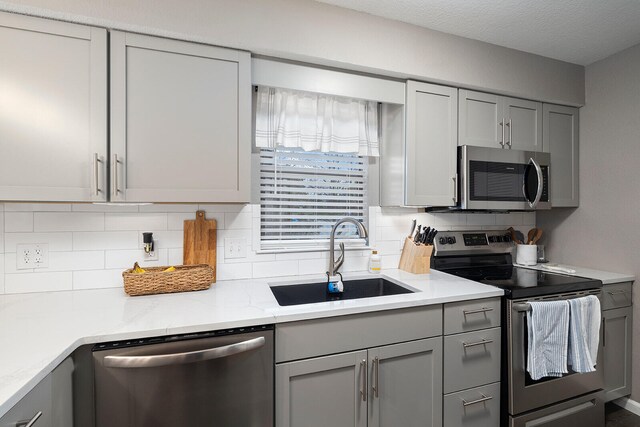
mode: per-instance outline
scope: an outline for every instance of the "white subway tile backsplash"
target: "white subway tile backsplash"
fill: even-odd
[[[364,271],[368,270],[368,266],[369,256],[355,256],[349,257],[349,254],[345,255],[345,261],[342,268],[344,272],[351,272]]]
[[[170,263],[168,260],[168,249],[158,249],[156,253],[158,257],[158,261],[148,261],[144,259],[144,252],[141,248],[136,250],[110,250],[105,252],[104,259],[104,268],[109,269],[119,269],[123,270],[132,268],[135,262],[138,262],[140,266],[144,267],[148,266],[151,267],[171,265],[181,263]]]
[[[6,274],[17,273],[24,273],[35,272],[35,269],[23,269],[17,270],[17,253],[5,253],[4,256],[4,266]]]
[[[325,273],[328,269],[328,259],[308,259],[306,260],[299,260],[299,274],[303,275],[308,274],[320,274]],[[351,262],[351,257],[345,261],[345,264]]]
[[[230,230],[237,229],[251,229],[252,225],[252,214],[249,212],[244,212],[240,213],[224,213],[225,223],[225,228]]]
[[[198,204],[198,210],[204,210],[207,214],[211,213],[230,212],[234,212],[238,213],[242,212],[251,213],[252,211],[252,205],[236,204]]]
[[[5,274],[5,293],[9,294],[16,293],[22,293],[40,292],[72,290],[72,272],[48,272],[44,273],[34,272],[35,273]]]
[[[97,203],[96,204],[86,203],[80,203],[76,204],[73,204],[71,210],[74,212],[109,212],[113,213],[116,212],[127,213],[138,212],[138,205],[125,205]]]
[[[64,271],[87,270],[99,270],[105,268],[105,252],[100,250],[98,251],[84,251],[62,252],[49,252],[49,267],[44,269],[39,269],[36,271]]]
[[[186,213],[195,213],[198,209],[198,204],[150,204],[148,205],[143,205],[139,206],[139,210],[141,213],[146,212],[171,213],[179,212]]]
[[[317,259],[328,260],[328,251],[319,251],[317,252],[295,252],[279,253],[275,254],[275,260],[279,261],[296,260],[312,260]]]
[[[73,289],[76,290],[103,288],[115,288],[123,286],[122,269],[111,269],[107,270],[83,271],[73,271]]]
[[[54,232],[52,233],[5,233],[5,252],[16,252],[16,248],[17,244],[23,244],[46,243],[49,245],[49,252],[60,251],[72,251],[72,232]]]
[[[183,248],[169,248],[168,251],[168,265],[182,265],[183,263]]]
[[[223,280],[228,280],[247,279],[251,278],[252,274],[252,268],[250,263],[238,263],[236,264],[221,264],[217,265],[217,270],[216,277],[218,281]]]
[[[4,229],[8,232],[33,232],[34,220],[34,214],[31,212],[8,212],[4,214]]]
[[[4,205],[0,204],[0,254],[4,253],[4,213],[3,206]]]
[[[153,238],[156,243],[156,248],[183,248],[184,231],[167,231],[145,230],[153,233]],[[144,248],[143,240],[142,232],[138,232],[138,248]]]
[[[105,213],[90,213],[68,212],[64,213],[56,212],[34,212],[34,232],[41,232],[66,231],[100,231],[104,230],[105,224]]]
[[[72,204],[50,203],[5,203],[5,212],[10,212],[70,212]]]
[[[513,213],[497,214],[495,216],[496,220],[495,223],[496,225],[510,227],[508,226],[522,225],[522,213],[518,212],[511,212]]]
[[[454,213],[438,213],[434,214],[435,220],[435,225],[437,229],[442,229],[454,226],[462,226],[468,224],[468,217],[476,214]]]
[[[167,213],[105,213],[105,231],[139,230],[142,231],[159,230],[167,230]]]
[[[4,258],[5,254],[0,254],[0,294],[4,294],[5,292],[5,279]]]
[[[524,225],[531,226],[535,225],[536,221],[536,216],[535,212],[524,212],[526,213],[522,213],[522,224]]]
[[[73,250],[97,250],[101,249],[105,250],[124,249],[136,249],[140,247],[139,242],[139,233],[136,231],[108,231],[104,232],[73,232]]]
[[[260,278],[295,275],[299,274],[298,265],[298,261],[273,261],[271,262],[258,262],[252,264],[254,278]]]
[[[467,217],[467,225],[471,226],[494,225],[496,224],[495,214],[468,214]]]

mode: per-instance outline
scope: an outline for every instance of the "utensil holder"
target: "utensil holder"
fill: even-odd
[[[537,245],[518,244],[517,247],[516,260],[517,264],[528,266],[537,265]]]
[[[404,271],[416,274],[425,274],[430,272],[430,260],[433,249],[433,245],[415,244],[411,238],[406,238],[404,244],[398,268]]]

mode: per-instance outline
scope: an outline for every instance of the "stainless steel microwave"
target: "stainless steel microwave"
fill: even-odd
[[[550,196],[550,157],[549,153],[469,146],[458,146],[458,170],[460,177],[460,190],[459,208],[466,210],[497,210],[501,211],[551,209]]]

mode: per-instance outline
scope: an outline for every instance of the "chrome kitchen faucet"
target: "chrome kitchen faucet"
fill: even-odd
[[[330,234],[330,240],[329,269],[327,273],[329,277],[329,281],[335,275],[344,262],[344,256],[345,254],[344,243],[340,243],[339,248],[340,246],[341,253],[336,262],[335,259],[334,253],[335,245],[335,235],[337,227],[344,223],[351,223],[356,226],[359,237],[366,239],[368,245],[368,232],[362,223],[352,217],[344,217],[336,222],[333,227]]]

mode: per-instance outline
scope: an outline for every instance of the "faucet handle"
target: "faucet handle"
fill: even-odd
[[[339,245],[340,251],[340,255],[334,265],[334,272],[337,272],[340,268],[344,262],[345,251],[345,247],[344,243],[341,242]]]

